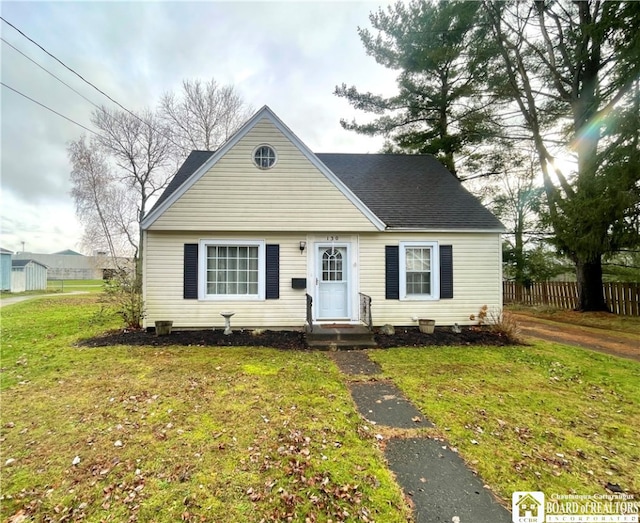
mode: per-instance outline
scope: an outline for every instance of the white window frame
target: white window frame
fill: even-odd
[[[399,274],[400,300],[413,301],[431,301],[440,299],[440,279],[439,256],[439,247],[438,242],[432,241],[412,241],[408,242],[399,242]],[[408,248],[427,248],[431,250],[431,273],[430,284],[431,294],[407,294],[406,285],[406,252]]]
[[[252,160],[257,169],[264,170],[268,170],[274,168],[278,161],[278,154],[275,148],[271,145],[266,143],[262,143],[257,146],[253,149],[252,156]],[[256,154],[260,148],[264,147],[268,147],[273,153],[274,157],[273,163],[269,166],[265,166],[259,165],[256,161]]]
[[[246,301],[261,301],[265,300],[266,260],[264,240],[240,240],[218,239],[203,239],[199,241],[198,266],[198,271],[199,285],[198,294],[200,300],[225,301],[235,300]],[[207,294],[207,255],[208,247],[214,247],[217,246],[237,246],[258,247],[258,294]]]

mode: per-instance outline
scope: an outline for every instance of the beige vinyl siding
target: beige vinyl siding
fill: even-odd
[[[300,230],[367,231],[377,230],[372,222],[271,123],[263,118],[206,173],[160,216],[151,226],[150,230],[221,231],[296,231]],[[272,169],[259,170],[253,163],[253,151],[259,144],[268,144],[275,148],[278,161]]]
[[[172,320],[175,327],[220,328],[224,327],[224,320],[219,313],[223,311],[233,311],[236,315],[231,319],[232,327],[304,328],[306,313],[306,294],[304,290],[291,289],[291,278],[306,277],[306,254],[300,254],[299,241],[306,239],[306,234],[271,234],[259,233],[237,234],[207,232],[181,233],[148,231],[146,235],[145,272],[145,281],[144,285],[146,314],[145,326],[153,326],[156,320]],[[183,300],[183,266],[184,244],[197,243],[202,239],[263,240],[268,244],[278,244],[280,248],[280,298],[276,300],[257,300],[253,301],[235,300]]]
[[[490,311],[499,311],[502,307],[501,241],[499,233],[410,233],[389,232],[374,235],[366,234],[360,235],[360,291],[372,297],[372,312],[374,324],[415,325],[414,317],[436,319],[436,325],[466,325],[475,323],[468,318],[472,314],[477,315],[481,307],[486,304]],[[436,241],[441,245],[453,245],[453,266],[454,298],[429,301],[405,300],[385,300],[385,245],[398,245],[402,241]]]
[[[330,233],[316,235],[297,232],[264,233],[259,231],[244,233],[225,233],[212,231],[178,232],[147,231],[145,235],[144,283],[147,326],[153,326],[156,320],[173,320],[176,327],[223,328],[224,320],[218,313],[230,310],[236,313],[232,320],[232,327],[293,328],[304,328],[306,309],[306,292],[314,295],[314,264],[307,264],[307,259],[315,250],[314,241],[324,241]],[[419,233],[381,232],[355,235],[358,240],[352,242],[352,248],[358,248],[357,264],[358,290],[372,297],[372,311],[374,324],[417,325],[413,317],[436,319],[436,325],[467,325],[475,323],[468,318],[472,314],[476,315],[484,304],[497,313],[502,307],[501,274],[501,250],[500,233]],[[258,240],[280,245],[280,298],[276,300],[244,301],[204,301],[183,299],[183,247],[185,243],[197,243],[202,239]],[[435,241],[442,245],[453,245],[454,298],[430,301],[385,300],[385,245],[397,245],[402,241]],[[306,278],[311,286],[307,291],[291,289],[291,278]],[[299,249],[299,241],[307,241],[307,248],[302,255]]]

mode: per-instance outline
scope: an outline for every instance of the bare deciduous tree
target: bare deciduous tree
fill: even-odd
[[[128,190],[130,196],[125,200],[134,202],[138,224],[136,257],[137,274],[141,275],[142,244],[141,240],[142,234],[140,223],[146,212],[151,199],[158,196],[167,185],[173,173],[173,149],[168,130],[151,111],[146,110],[139,114],[102,108],[93,112],[92,122],[100,131],[96,142],[100,147],[114,162],[118,168],[119,178],[124,188]],[[131,198],[132,191],[136,198]]]
[[[213,79],[206,83],[197,80],[183,82],[183,90],[179,95],[165,94],[157,112],[146,109],[138,113],[102,107],[93,112],[91,120],[98,132],[89,144],[83,139],[71,143],[68,152],[72,165],[73,196],[77,207],[77,213],[85,228],[85,240],[94,247],[105,247],[114,257],[131,254],[136,263],[136,281],[141,282],[142,239],[141,221],[152,204],[167,186],[175,171],[178,163],[194,148],[211,150],[219,146],[235,132],[247,117],[250,110],[231,86],[220,87]]]
[[[184,159],[192,150],[215,150],[231,136],[248,118],[253,109],[246,105],[233,86],[220,86],[213,78],[205,83],[200,80],[184,80],[182,84],[182,90],[177,94],[173,92],[166,93],[161,99],[159,109],[160,118],[171,130],[172,138],[179,148],[178,154]]]
[[[107,251],[117,267],[121,269],[118,265],[120,256],[127,253],[137,257],[138,244],[136,240],[136,206],[131,197],[120,183],[108,164],[106,157],[102,153],[95,142],[89,144],[84,137],[70,143],[68,147],[68,153],[72,166],[71,176],[72,188],[71,194],[75,202],[76,212],[84,227],[84,243],[93,249],[99,249]]]
[[[142,297],[142,266],[143,248],[141,222],[150,206],[166,187],[174,173],[177,164],[194,148],[212,149],[217,147],[237,129],[248,115],[248,109],[232,87],[219,87],[213,80],[204,85],[199,81],[184,81],[182,96],[166,94],[161,105],[161,116],[149,110],[136,113],[101,107],[92,114],[92,122],[99,132],[88,145],[84,137],[69,144],[68,153],[72,166],[72,195],[76,203],[76,212],[85,229],[84,240],[94,248],[105,248],[114,260],[119,271],[110,288],[111,300],[129,327],[140,328],[144,312]],[[129,271],[117,261],[124,255],[131,255],[135,264],[135,271]]]

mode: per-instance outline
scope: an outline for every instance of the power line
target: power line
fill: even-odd
[[[2,37],[0,37],[0,40],[10,47],[44,71],[84,99],[95,107],[100,109],[100,107],[81,93],[72,87],[57,76],[31,58]]]
[[[175,146],[180,148],[180,146],[174,142],[172,138],[157,130],[149,123],[125,107],[91,82],[86,79],[80,74],[62,61],[7,20],[0,15],[0,19],[15,30],[21,35],[35,45],[49,56],[55,60],[68,70],[119,107],[127,113],[141,122],[157,133],[165,138]]]
[[[73,120],[49,107],[28,96],[14,88],[0,81],[0,85],[10,90],[23,97],[40,106],[55,114],[76,125],[98,136],[98,133]]]
[[[87,80],[80,74],[59,59],[11,23],[4,18],[0,16],[0,19],[19,33],[25,38],[35,45],[48,55],[59,63],[69,71],[96,90],[104,96],[127,112],[139,119],[137,115],[134,114],[95,85]]]

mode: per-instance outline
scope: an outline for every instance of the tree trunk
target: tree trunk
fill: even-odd
[[[590,311],[609,311],[604,298],[603,287],[601,257],[595,259],[586,261],[580,260],[576,261],[576,269],[578,292],[578,302],[576,310],[583,312]]]
[[[526,287],[529,288],[531,283],[525,276],[524,239],[523,241],[524,225],[524,216],[521,208],[520,207],[520,201],[518,201],[518,206],[517,219],[514,232],[515,238],[515,245],[514,249],[515,261],[515,279],[517,283]],[[518,198],[522,198],[520,194]]]

